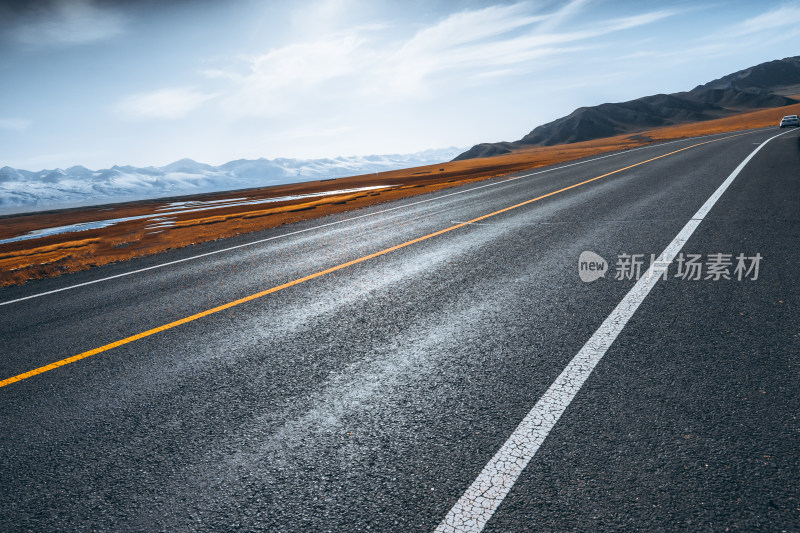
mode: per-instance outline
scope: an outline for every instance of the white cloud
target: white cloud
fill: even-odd
[[[731,43],[725,42],[724,43],[702,44],[669,51],[658,51],[654,50],[640,51],[616,58],[617,60],[624,61],[634,59],[649,59],[654,62],[668,60],[664,65],[676,66],[682,64],[691,63],[702,57],[706,59],[725,56],[734,56],[739,54],[741,50],[753,46],[753,43],[744,41]]]
[[[574,51],[580,47],[565,47],[565,45],[652,23],[676,13],[664,10],[630,17],[600,21],[585,29],[559,32],[551,29],[577,13],[586,2],[576,0],[553,14],[542,16],[523,16],[520,11],[528,7],[522,4],[499,6],[455,14],[435,25],[420,31],[391,57],[386,68],[387,83],[396,90],[409,94],[424,92],[424,81],[432,75],[455,70],[471,70],[479,77],[485,70],[496,71],[502,66],[517,65]],[[514,69],[504,69],[511,75]]]
[[[130,95],[117,104],[117,111],[126,118],[135,119],[145,118],[150,119],[177,119],[183,117],[218,95],[199,92],[193,89],[184,87],[185,88],[168,88],[146,93]]]
[[[364,41],[355,35],[345,35],[314,42],[293,44],[254,58],[251,65],[252,72],[248,80],[267,91],[286,87],[307,87],[352,72],[355,67],[355,51]]]
[[[31,126],[32,122],[26,119],[12,118],[0,118],[0,130],[21,131],[28,129]]]
[[[267,115],[290,111],[298,104],[302,104],[302,96],[322,83],[349,75],[356,75],[367,63],[364,59],[370,54],[358,49],[365,43],[365,39],[354,33],[329,36],[313,42],[291,44],[250,58],[247,65],[248,71],[244,74],[228,71],[205,71],[206,75],[212,77],[224,77],[234,81],[238,86],[233,95],[226,100],[227,107],[238,114],[254,114]]]
[[[573,0],[554,13],[548,16],[544,22],[538,26],[538,31],[549,31],[554,29],[573,16],[578,15],[583,8],[591,1],[589,0]]]
[[[273,116],[290,114],[324,99],[338,103],[394,100],[429,95],[438,80],[448,84],[470,80],[474,83],[488,83],[503,77],[527,72],[545,60],[585,49],[579,42],[652,23],[677,13],[676,11],[660,10],[629,17],[601,20],[560,31],[559,27],[583,10],[588,0],[575,0],[551,13],[536,13],[530,4],[497,5],[479,9],[461,11],[420,29],[404,39],[394,39],[379,25],[355,27],[346,32],[325,35],[312,41],[292,43],[246,59],[238,68],[204,70],[203,74],[210,78],[225,79],[232,83],[224,102],[226,108],[235,115]],[[329,5],[340,7],[341,1],[330,0]]]
[[[492,6],[484,9],[462,12],[451,15],[442,21],[434,25],[418,31],[411,40],[404,44],[400,50],[401,54],[414,55],[431,51],[450,49],[466,45],[485,39],[499,36],[512,31],[546,19],[544,15],[524,15],[525,6],[521,4],[507,6]]]
[[[725,37],[729,39],[777,29],[786,27],[795,28],[800,20],[800,4],[796,3],[791,3],[766,12],[736,24],[717,34],[720,37]]]
[[[89,0],[59,0],[50,4],[39,7],[34,11],[23,17],[11,32],[12,37],[23,44],[34,46],[60,46],[81,44],[105,39],[124,32],[125,18],[115,9],[96,6]]]
[[[518,4],[509,6],[496,6],[453,14],[442,21],[419,31],[389,56],[381,69],[387,86],[395,91],[407,94],[423,92],[422,80],[433,73],[445,70],[482,66],[492,68],[515,61],[500,57],[500,48],[516,48],[507,46],[514,38],[502,38],[504,34],[529,26],[546,18],[540,15],[535,16],[522,14],[525,6]],[[386,87],[379,87],[382,92]]]

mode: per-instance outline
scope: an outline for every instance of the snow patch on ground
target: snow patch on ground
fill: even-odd
[[[173,226],[176,219],[168,217],[182,213],[195,212],[234,206],[281,202],[322,196],[326,196],[386,188],[389,186],[369,186],[358,188],[354,188],[295,195],[256,199],[242,198],[208,201],[172,202],[150,214],[86,222],[40,229],[10,238],[0,240],[1,244],[40,238],[54,235],[108,227],[119,223],[137,220],[150,219],[152,224],[147,225],[144,229],[161,229]]]

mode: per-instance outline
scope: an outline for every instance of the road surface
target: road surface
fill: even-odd
[[[0,531],[651,531],[800,531],[800,268],[800,132],[773,129],[684,140],[543,169],[7,289],[0,290]],[[589,250],[608,262],[606,276],[587,283],[579,278],[578,257]],[[643,281],[651,258],[669,249],[678,254],[663,277]],[[682,262],[693,256],[703,270],[698,281]],[[629,255],[643,262],[639,278],[623,264]],[[589,365],[572,360],[587,353],[594,358]]]

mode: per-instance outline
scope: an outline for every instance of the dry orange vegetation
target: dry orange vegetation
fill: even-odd
[[[264,204],[231,206],[210,210],[173,215],[174,226],[157,230],[145,228],[153,222],[147,219],[126,222],[99,229],[63,234],[0,245],[0,286],[23,283],[27,280],[52,276],[204,242],[358,208],[530,169],[664,141],[725,132],[775,126],[783,115],[800,113],[800,103],[791,106],[762,110],[704,122],[667,127],[631,134],[560,146],[526,148],[501,156],[460,161],[374,174],[248,190],[198,195],[180,199],[205,201],[247,197],[255,199],[382,185],[390,186],[384,189]],[[38,229],[99,220],[154,214],[169,202],[158,200],[12,216],[0,218],[0,239],[10,238]]]

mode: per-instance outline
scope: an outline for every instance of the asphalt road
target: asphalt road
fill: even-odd
[[[643,254],[645,270],[757,145],[780,131],[770,128],[728,138],[721,135],[666,144],[486,182],[7,289],[0,292],[0,304],[0,381],[331,268],[328,273],[0,387],[0,531],[434,531],[567,365],[633,288],[636,279],[615,279],[619,254]],[[706,269],[700,281],[676,277],[676,263],[642,301],[485,525],[484,531],[800,531],[800,135],[794,130],[767,143],[742,170],[680,250],[698,256]],[[606,277],[585,284],[577,273],[582,251],[593,251],[610,263]],[[274,236],[265,242],[50,294],[39,294]],[[731,254],[730,279],[705,279],[713,254]],[[366,259],[362,258],[556,191],[561,192]],[[758,272],[736,279],[737,255],[761,258]]]

